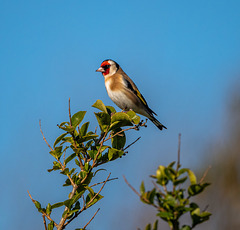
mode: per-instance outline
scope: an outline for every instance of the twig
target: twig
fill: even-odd
[[[111,174],[110,172],[107,178],[104,182],[102,186],[98,192],[99,193],[96,193],[90,201],[86,204],[86,207],[87,209],[92,202],[99,194],[102,190],[109,178]]]
[[[129,183],[124,175],[123,176],[124,180],[126,183],[133,191],[135,193],[140,197],[140,199],[144,200],[145,202],[155,207],[156,208],[162,210],[160,211],[164,210],[162,209],[153,203],[150,203],[150,201],[144,197],[139,194],[133,186]]]
[[[98,192],[87,204],[85,203],[84,196],[83,197],[83,206],[81,210],[74,215],[74,217],[72,217],[69,221],[64,224],[65,227],[67,225],[71,222],[80,214],[85,210],[87,209],[89,204],[91,204],[91,203],[102,190],[106,183],[109,179],[108,178],[110,177],[111,173],[109,173],[109,174],[106,180],[104,181],[102,186]]]
[[[44,223],[45,230],[47,230],[46,222],[44,214],[42,215],[43,219],[43,223]]]
[[[94,218],[100,209],[99,207],[98,209],[93,216],[89,221],[83,228],[85,230],[86,228]]]
[[[136,140],[123,149],[123,151],[124,151],[131,146],[137,142],[141,137],[138,137]]]
[[[99,147],[99,149],[93,161],[92,166],[92,170],[94,168],[97,158],[101,151],[101,149],[103,145],[103,144],[105,141],[104,140],[107,134],[107,131],[106,131],[103,136],[102,141]],[[108,131],[108,126],[107,129]]]
[[[105,135],[107,134],[104,132],[102,132],[99,138],[96,142],[96,145],[100,143],[100,142],[104,136]],[[97,127],[96,126],[96,128],[97,128]]]
[[[207,175],[209,170],[211,169],[211,165],[209,165],[207,169],[205,171],[201,179],[200,180],[199,184],[201,184]]]
[[[70,125],[72,126],[71,114],[70,103],[70,97],[69,100],[69,115]]]
[[[57,228],[58,228],[58,226],[53,220],[51,217],[41,210],[42,215],[44,215],[48,220],[52,221]],[[35,204],[36,200],[33,199],[29,191],[27,190],[29,196],[33,203]]]
[[[127,180],[125,176],[123,175],[124,180],[129,187],[140,197],[142,196],[135,190],[135,189]]]
[[[100,184],[104,183],[106,181],[102,181],[104,182],[100,182],[92,185],[89,187],[93,187]],[[118,179],[119,178],[110,178],[112,179],[108,179],[107,182]]]
[[[179,133],[178,140],[178,159],[177,164],[176,171],[177,173],[180,166],[180,154],[181,140],[181,133]]]
[[[153,180],[152,182],[154,186],[157,190],[159,193],[160,194],[165,197],[165,195]]]
[[[44,140],[48,146],[51,150],[52,152],[53,150],[50,145],[47,141],[43,133],[41,126],[41,120],[39,120],[40,131],[42,135]]]
[[[136,126],[132,127],[129,128],[125,129],[124,129],[116,133],[110,137],[104,140],[104,142],[105,142],[110,139],[111,139],[116,136],[123,132],[127,131],[131,129],[136,129]]]

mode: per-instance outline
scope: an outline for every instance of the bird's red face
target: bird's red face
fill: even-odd
[[[96,72],[103,72],[101,73],[105,76],[108,75],[110,70],[111,64],[107,61],[103,61],[99,69],[96,70]]]

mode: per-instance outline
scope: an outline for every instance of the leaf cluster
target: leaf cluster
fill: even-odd
[[[191,198],[203,192],[206,187],[210,185],[209,183],[204,183],[200,182],[198,183],[195,175],[190,169],[186,168],[179,168],[181,167],[178,162],[176,168],[174,168],[175,162],[173,162],[166,167],[161,165],[160,165],[156,171],[156,174],[151,176],[154,180],[153,182],[154,186],[153,190],[146,191],[145,187],[144,182],[141,183],[140,190],[140,197],[141,201],[147,204],[154,206],[157,210],[157,216],[168,223],[171,229],[176,230],[191,230],[197,225],[203,222],[208,220],[211,214],[206,211],[201,211],[198,204],[191,201]],[[179,218],[188,212],[190,214],[192,222],[190,225],[184,225],[180,227]],[[151,224],[147,225],[146,230],[157,230],[157,223],[156,221],[152,229]],[[190,181],[190,185],[186,188],[183,186],[188,179]]]
[[[55,226],[58,230],[63,229],[81,213],[102,199],[103,197],[100,193],[105,184],[110,180],[109,175],[105,181],[95,184],[91,184],[92,180],[100,170],[105,170],[99,167],[99,166],[122,157],[125,153],[126,136],[125,131],[132,129],[138,130],[140,126],[146,126],[140,121],[140,117],[136,115],[133,111],[123,112],[117,112],[113,107],[104,105],[102,101],[98,100],[92,105],[101,111],[95,114],[100,130],[100,134],[89,130],[89,122],[82,123],[87,111],[80,111],[71,116],[69,104],[69,121],[63,122],[57,126],[64,132],[54,141],[53,148],[48,144],[51,150],[50,153],[54,158],[53,165],[49,172],[58,171],[67,178],[62,186],[71,186],[72,190],[67,199],[57,203],[48,205],[44,207],[37,201],[31,198],[39,212],[42,214],[45,222],[46,217],[49,221],[47,230],[52,230]],[[51,218],[53,210],[61,207],[65,207],[59,223]],[[100,189],[94,189],[100,184],[102,185]],[[79,229],[86,229],[86,225]],[[46,224],[44,221],[45,228]]]

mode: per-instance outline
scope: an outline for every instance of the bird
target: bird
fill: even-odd
[[[124,111],[132,110],[137,113],[142,115],[150,119],[153,123],[155,125],[161,130],[164,129],[168,129],[164,125],[159,122],[153,115],[157,115],[154,111],[150,109],[145,99],[138,89],[134,82],[131,79],[123,70],[118,63],[111,59],[107,59],[102,62],[100,66],[95,72],[101,72],[104,77],[105,81],[105,86],[108,94],[110,98],[118,107]]]

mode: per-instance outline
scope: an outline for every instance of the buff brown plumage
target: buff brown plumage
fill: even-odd
[[[137,113],[147,117],[161,130],[164,128],[167,129],[164,125],[159,122],[154,116],[156,113],[150,109],[145,99],[138,89],[134,82],[130,78],[115,61],[110,59],[103,61],[99,69],[95,70],[98,72],[102,72],[105,80],[105,85],[107,92],[109,96],[116,105],[123,110],[132,110]]]

